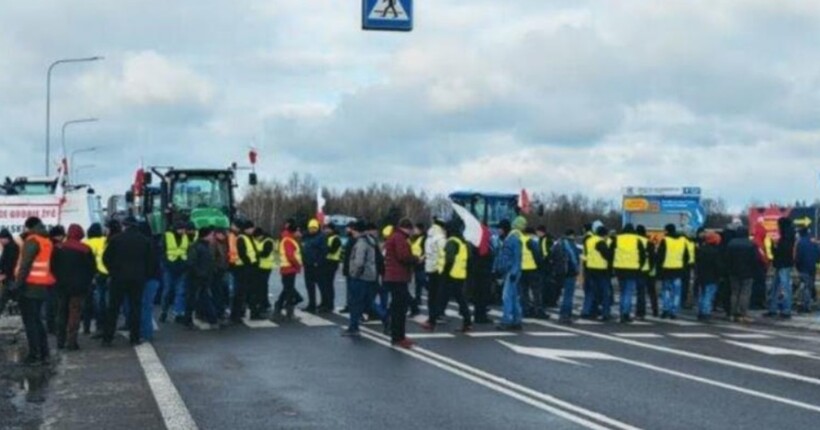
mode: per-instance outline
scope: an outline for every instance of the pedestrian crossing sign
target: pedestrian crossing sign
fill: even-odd
[[[413,0],[362,0],[363,6],[362,26],[364,30],[403,31],[411,31],[413,27]]]

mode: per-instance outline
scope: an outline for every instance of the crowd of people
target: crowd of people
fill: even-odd
[[[293,219],[286,220],[278,240],[247,220],[236,220],[229,230],[176,222],[163,235],[154,236],[148,224],[132,218],[103,225],[52,227],[49,231],[37,217],[28,219],[20,239],[0,230],[0,283],[0,314],[12,298],[18,303],[30,349],[24,363],[36,365],[50,361],[48,334],[55,335],[58,349],[78,350],[80,331],[100,340],[104,346],[112,345],[121,315],[132,346],[153,339],[155,306],[159,307],[159,321],[193,327],[196,321],[216,329],[248,320],[296,321],[295,308],[306,299],[296,288],[297,276],[303,275],[307,301],[303,312],[322,314],[336,311],[335,282],[340,269],[346,283],[343,313],[349,313],[349,323],[342,335],[359,336],[362,320],[379,320],[395,347],[411,348],[413,344],[406,336],[406,319],[428,311],[421,328],[432,332],[448,321],[444,314],[451,300],[457,304],[463,333],[472,330],[474,324],[492,324],[490,306],[501,304],[500,330],[522,330],[524,318],[549,319],[548,309],[557,308],[559,323],[572,324],[575,318],[613,320],[626,324],[646,318],[649,310],[654,317],[677,319],[682,307],[696,307],[698,320],[709,321],[718,307],[734,322],[750,322],[749,307],[767,307],[766,317],[791,318],[794,290],[800,291],[798,311],[810,311],[816,294],[814,286],[820,250],[806,230],[796,231],[790,219],[779,219],[779,238],[774,242],[758,224],[751,236],[747,228],[735,222],[720,233],[702,230],[688,237],[669,224],[662,235],[650,237],[643,226],[626,225],[616,233],[599,222],[584,226],[580,236],[572,229],[555,238],[543,227],[531,228],[523,216],[501,222],[496,233],[481,225],[480,239],[465,240],[463,222],[456,217],[448,221],[435,217],[430,227],[404,218],[381,228],[366,221],[350,222],[342,235],[334,226],[312,219],[303,228]],[[270,277],[277,265],[283,288],[273,304],[269,299]],[[574,314],[575,290],[578,285],[584,290],[580,313]],[[613,317],[616,292],[620,301]],[[795,270],[799,284],[791,283]],[[766,286],[770,271],[774,279]]]

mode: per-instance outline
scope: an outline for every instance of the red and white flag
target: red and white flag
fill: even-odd
[[[142,160],[136,172],[133,187],[133,192],[134,196],[142,196],[142,191],[144,187],[145,181],[145,172]]]
[[[324,224],[325,218],[324,209],[326,201],[322,195],[322,189],[320,185],[317,191],[317,209],[316,218],[320,224]]]
[[[529,214],[531,209],[531,205],[529,196],[526,189],[522,188],[520,193],[518,205],[520,209],[522,214]]]

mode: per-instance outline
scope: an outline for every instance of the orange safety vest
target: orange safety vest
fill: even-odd
[[[25,281],[26,284],[42,286],[52,286],[56,284],[56,280],[51,269],[51,259],[53,251],[53,244],[49,239],[36,235],[31,235],[26,241],[32,240],[38,243],[39,248],[39,252],[36,256],[29,274]],[[19,276],[20,267],[22,262],[22,248],[15,273]]]
[[[229,232],[228,237],[228,259],[230,265],[235,265],[239,259],[238,252],[237,239],[238,241],[237,235],[232,232]]]

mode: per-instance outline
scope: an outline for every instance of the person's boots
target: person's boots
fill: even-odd
[[[298,321],[298,319],[294,314],[295,310],[293,305],[287,307],[286,312],[286,317],[285,317],[287,322],[294,322]]]
[[[269,319],[270,319],[271,322],[280,322],[283,320],[282,309],[281,305],[277,303],[274,307]]]

